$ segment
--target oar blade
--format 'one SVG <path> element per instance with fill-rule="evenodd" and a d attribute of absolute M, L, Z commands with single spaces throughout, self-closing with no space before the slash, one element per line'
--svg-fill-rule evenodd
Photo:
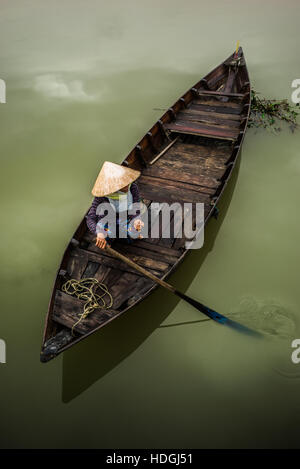
<path fill-rule="evenodd" d="M 226 318 L 227 320 L 224 324 L 239 332 L 241 332 L 250 336 L 257 338 L 261 338 L 264 336 L 261 333 L 242 324 L 232 320 L 228 318 Z"/>
<path fill-rule="evenodd" d="M 199 302 L 176 290 L 176 294 L 181 298 L 186 301 L 211 319 L 219 323 L 227 326 L 238 331 L 254 337 L 262 337 L 262 334 L 229 318 L 209 308 L 203 304 Z"/>

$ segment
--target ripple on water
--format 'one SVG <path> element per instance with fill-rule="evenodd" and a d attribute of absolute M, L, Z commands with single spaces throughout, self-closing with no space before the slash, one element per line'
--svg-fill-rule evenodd
<path fill-rule="evenodd" d="M 251 297 L 243 297 L 237 306 L 233 308 L 232 314 L 231 318 L 263 334 L 268 338 L 275 339 L 287 339 L 295 337 L 296 325 L 296 317 L 294 313 L 285 306 L 273 300 L 261 300 Z"/>
<path fill-rule="evenodd" d="M 297 328 L 298 323 L 296 314 L 285 306 L 273 300 L 258 300 L 252 297 L 244 297 L 233 310 L 233 315 L 232 319 L 239 321 L 247 326 L 260 332 L 268 339 L 271 339 L 274 345 L 269 351 L 272 356 L 272 360 L 273 364 L 272 368 L 275 373 L 286 379 L 300 379 L 300 363 L 298 366 L 293 363 L 291 359 L 292 350 L 291 346 L 292 340 L 300 335 Z"/>

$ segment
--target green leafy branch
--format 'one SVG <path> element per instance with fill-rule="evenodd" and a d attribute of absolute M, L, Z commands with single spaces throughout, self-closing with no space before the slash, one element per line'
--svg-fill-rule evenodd
<path fill-rule="evenodd" d="M 277 133 L 281 131 L 280 122 L 284 122 L 288 124 L 291 131 L 293 132 L 298 127 L 297 118 L 299 111 L 299 104 L 293 105 L 290 104 L 287 99 L 281 100 L 272 100 L 264 98 L 258 96 L 258 94 L 255 90 L 251 90 L 251 111 L 248 123 L 248 127 L 263 128 Z"/>

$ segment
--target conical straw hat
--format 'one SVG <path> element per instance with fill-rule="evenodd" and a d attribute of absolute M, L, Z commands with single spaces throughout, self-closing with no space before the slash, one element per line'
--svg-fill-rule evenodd
<path fill-rule="evenodd" d="M 116 164 L 111 162 L 105 161 L 94 185 L 92 192 L 93 195 L 97 197 L 105 196 L 113 193 L 121 189 L 136 180 L 140 175 L 140 171 L 134 170 L 121 165 Z"/>

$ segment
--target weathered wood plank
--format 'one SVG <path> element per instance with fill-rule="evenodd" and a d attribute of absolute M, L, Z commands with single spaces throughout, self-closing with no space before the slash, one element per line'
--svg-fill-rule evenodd
<path fill-rule="evenodd" d="M 228 155 L 231 155 L 232 149 L 232 143 L 225 141 L 216 141 L 206 140 L 205 144 L 197 143 L 185 142 L 181 142 L 176 145 L 176 147 L 171 149 L 168 153 L 168 155 L 174 152 L 178 152 L 189 153 L 194 156 L 196 155 L 198 161 L 198 158 L 206 158 L 209 156 L 215 156 L 219 159 L 225 158 L 224 159 L 228 158 Z M 194 138 L 193 136 L 189 138 Z"/>
<path fill-rule="evenodd" d="M 118 240 L 114 241 L 113 247 L 117 248 L 118 250 L 121 245 L 121 249 L 128 250 L 128 252 L 132 251 L 133 254 L 135 248 L 143 248 L 145 251 L 145 257 L 151 257 L 154 253 L 154 258 L 164 261 L 164 256 L 166 256 L 166 262 L 173 260 L 181 255 L 181 251 L 170 248 L 166 248 L 151 244 L 151 240 L 147 238 L 141 239 L 133 239 L 131 244 L 127 244 L 123 243 Z M 85 245 L 85 249 L 89 250 L 90 249 L 99 254 L 101 251 L 95 245 L 94 239 L 95 235 L 87 230 L 83 238 L 83 242 Z M 106 271 L 108 267 L 101 264 L 98 270 L 94 276 L 99 279 L 97 280 L 101 281 L 101 271 L 104 270 Z"/>
<path fill-rule="evenodd" d="M 173 249 L 168 247 L 152 244 L 146 239 L 139 240 L 141 239 L 134 241 L 133 246 L 142 247 L 146 250 L 149 250 L 150 252 L 157 253 L 157 254 L 162 256 L 166 255 L 167 256 L 171 256 L 177 258 L 182 254 L 180 250 Z"/>
<path fill-rule="evenodd" d="M 230 142 L 222 141 L 218 141 L 214 142 L 209 139 L 205 137 L 194 137 L 190 136 L 192 137 L 188 137 L 188 142 L 187 137 L 183 137 L 183 140 L 179 140 L 177 145 L 175 146 L 179 148 L 180 148 L 181 144 L 182 146 L 186 145 L 186 148 L 193 147 L 199 147 L 205 154 L 205 149 L 207 149 L 206 151 L 211 151 L 218 150 L 218 152 L 226 151 L 231 147 L 231 143 Z"/>
<path fill-rule="evenodd" d="M 89 261 L 96 262 L 109 268 L 118 269 L 122 271 L 126 271 L 135 273 L 136 271 L 123 262 L 109 255 L 105 250 L 101 250 L 95 246 L 91 245 L 88 250 L 79 248 L 77 248 L 72 251 L 73 257 L 79 260 L 79 262 L 81 258 L 83 260 L 88 259 Z M 144 267 L 156 275 L 161 276 L 163 271 L 162 272 L 162 266 L 159 264 L 160 270 L 152 268 L 155 264 L 154 261 L 149 268 L 150 262 L 142 259 L 137 262 L 141 262 Z M 107 281 L 104 275 L 104 280 L 102 281 Z M 109 275 L 109 270 L 106 274 Z"/>
<path fill-rule="evenodd" d="M 187 241 L 191 241 L 191 239 L 185 237 L 184 230 L 184 222 L 181 227 L 182 231 L 182 235 L 181 237 L 177 236 L 174 240 L 174 242 L 172 245 L 173 248 L 178 249 L 183 249 L 185 246 L 185 242 Z M 193 208 L 192 215 L 192 229 L 195 230 L 196 228 L 196 212 Z M 206 210 L 204 211 L 204 215 L 205 217 L 208 213 L 211 207 L 206 207 Z M 202 226 L 203 226 L 201 221 L 198 221 L 198 229 Z"/>
<path fill-rule="evenodd" d="M 138 275 L 138 272 L 133 273 L 129 272 L 125 272 L 118 269 L 111 269 L 110 275 L 106 279 L 105 283 L 113 299 L 113 306 L 114 310 L 118 310 L 127 300 L 136 295 L 140 288 L 144 288 L 146 283 L 149 289 L 152 287 L 153 283 L 152 281 L 145 282 L 145 277 Z M 131 257 L 126 251 L 122 253 L 129 257 Z"/>
<path fill-rule="evenodd" d="M 53 320 L 71 329 L 78 320 L 83 311 L 85 302 L 63 292 L 57 290 L 54 302 L 53 315 Z M 74 330 L 80 334 L 84 334 L 105 323 L 118 312 L 111 309 L 106 310 L 97 309 L 89 315 L 76 326 L 75 326 Z"/>
<path fill-rule="evenodd" d="M 225 168 L 224 164 L 218 165 L 216 161 L 213 157 L 205 159 L 205 161 L 196 166 L 195 164 L 189 163 L 183 159 L 182 161 L 179 161 L 175 158 L 170 157 L 170 159 L 165 159 L 160 162 L 158 166 L 162 171 L 169 170 L 181 172 L 188 175 L 191 175 L 191 177 L 210 178 L 217 180 L 219 178 L 224 174 Z M 214 187 L 214 183 L 209 184 L 208 180 L 208 187 Z"/>
<path fill-rule="evenodd" d="M 122 276 L 120 280 L 116 285 L 112 286 L 110 291 L 113 296 L 114 300 L 114 309 L 121 309 L 128 305 L 123 303 L 133 302 L 136 301 L 136 296 L 142 293 L 144 294 L 153 286 L 154 282 L 149 279 L 142 276 L 135 275 L 125 272 Z"/>
<path fill-rule="evenodd" d="M 123 271 L 119 269 L 111 268 L 108 274 L 105 278 L 105 282 L 104 282 L 110 292 L 111 292 L 112 287 L 114 287 L 119 284 L 120 280 L 124 274 L 124 271 Z"/>
<path fill-rule="evenodd" d="M 109 274 L 111 270 L 111 267 L 102 263 L 94 275 L 94 279 L 95 278 L 100 282 L 105 283 L 106 281 L 106 279 Z"/>
<path fill-rule="evenodd" d="M 181 165 L 186 165 L 191 168 L 188 172 L 193 174 L 196 170 L 199 176 L 206 174 L 204 172 L 202 175 L 202 170 L 213 169 L 217 171 L 219 170 L 223 170 L 226 162 L 231 154 L 231 151 L 228 157 L 224 157 L 214 156 L 213 152 L 208 153 L 206 157 L 202 158 L 201 156 L 194 153 L 174 149 L 170 154 L 164 156 L 164 157 L 160 162 L 155 165 L 156 168 L 161 168 L 167 163 L 170 165 L 177 164 L 180 168 L 178 172 L 182 171 L 181 170 Z M 196 152 L 196 148 L 194 148 L 194 152 Z M 147 174 L 147 171 L 142 173 Z"/>
<path fill-rule="evenodd" d="M 149 271 L 163 272 L 168 268 L 168 264 L 164 262 L 156 260 L 152 258 L 148 258 L 136 255 L 133 253 L 129 253 L 128 251 L 128 257 L 132 260 L 139 265 L 140 265 L 146 269 L 151 270 Z M 112 257 L 105 251 L 104 250 L 102 254 L 101 252 L 102 262 L 106 262 L 107 258 L 108 259 L 112 262 L 116 260 L 119 262 L 118 260 L 113 257 Z"/>
<path fill-rule="evenodd" d="M 183 183 L 187 183 L 187 188 L 192 184 L 199 188 L 199 191 L 212 195 L 214 194 L 217 187 L 218 187 L 219 183 L 216 178 L 209 177 L 198 174 L 199 172 L 195 174 L 191 174 L 184 172 L 172 169 L 166 168 L 162 171 L 162 169 L 158 167 L 152 167 L 147 169 L 143 174 L 146 176 L 161 178 L 161 180 L 166 180 L 170 183 L 179 184 L 178 186 L 182 187 L 184 190 L 184 185 L 180 185 Z"/>
<path fill-rule="evenodd" d="M 218 97 L 201 97 L 198 99 L 193 100 L 193 104 L 196 105 L 201 105 L 203 104 L 220 108 L 224 108 L 228 109 L 233 110 L 233 109 L 241 111 L 243 106 L 239 103 L 234 102 L 230 101 L 224 102 L 219 100 Z"/>
<path fill-rule="evenodd" d="M 215 113 L 213 117 L 210 113 L 206 113 L 204 116 L 199 113 L 193 113 L 184 111 L 177 113 L 177 116 L 178 120 L 196 122 L 201 122 L 206 124 L 207 125 L 217 125 L 221 127 L 222 128 L 229 128 L 227 129 L 235 128 L 239 128 L 240 126 L 240 122 L 236 120 L 232 120 L 220 118 L 215 117 Z"/>
<path fill-rule="evenodd" d="M 87 265 L 87 266 L 82 276 L 82 278 L 85 278 L 94 277 L 100 266 L 99 263 L 92 262 L 88 262 Z"/>
<path fill-rule="evenodd" d="M 180 188 L 184 191 L 188 190 L 189 191 L 194 191 L 198 193 L 202 193 L 208 195 L 214 194 L 215 190 L 212 190 L 208 187 L 202 186 L 196 183 L 196 184 L 191 183 L 187 178 L 186 181 L 182 182 L 178 179 L 173 179 L 167 177 L 167 172 L 164 172 L 164 177 L 161 179 L 159 170 L 151 174 L 143 175 L 139 178 L 141 183 L 150 184 L 159 188 L 161 187 L 165 187 L 166 184 L 171 187 Z M 214 187 L 218 187 L 218 183 L 215 179 L 214 183 Z M 212 178 L 207 178 L 205 179 L 212 183 Z M 202 177 L 202 181 L 206 180 Z M 175 173 L 173 177 L 175 178 Z"/>
<path fill-rule="evenodd" d="M 173 149 L 168 154 L 164 156 L 162 160 L 157 163 L 156 167 L 160 167 L 165 162 L 177 161 L 182 162 L 200 170 L 209 168 L 214 169 L 222 169 L 232 155 L 233 147 L 230 141 L 230 146 L 217 148 L 212 147 L 204 151 L 201 145 L 198 145 L 190 143 L 185 143 Z M 222 143 L 229 143 L 229 142 L 223 140 Z M 221 143 L 221 141 L 216 140 L 215 142 Z"/>
<path fill-rule="evenodd" d="M 143 277 L 140 278 L 140 283 L 135 290 L 135 291 L 134 295 L 129 298 L 128 298 L 126 306 L 131 306 L 137 302 L 138 301 L 144 298 L 145 294 L 155 285 L 150 279 Z"/>
<path fill-rule="evenodd" d="M 227 75 L 226 71 L 223 70 L 222 73 L 218 73 L 218 74 L 213 76 L 213 78 L 208 78 L 208 83 L 210 88 L 213 89 L 216 87 L 219 87 L 221 83 L 225 80 Z"/>
<path fill-rule="evenodd" d="M 179 209 L 179 206 L 175 211 L 173 210 L 171 211 L 169 220 L 167 219 L 162 219 L 162 221 L 160 227 L 160 236 L 156 243 L 162 246 L 171 246 L 170 240 L 173 238 L 174 234 L 173 235 L 174 229 L 174 225 L 176 221 L 176 217 Z M 180 210 L 182 210 L 181 205 L 180 206 Z"/>
<path fill-rule="evenodd" d="M 178 149 L 174 150 L 171 154 L 165 155 L 163 159 L 157 164 L 156 168 L 161 168 L 166 163 L 175 163 L 179 165 L 186 165 L 195 170 L 201 175 L 201 170 L 210 167 L 213 169 L 224 169 L 224 164 L 228 158 L 223 156 L 214 156 L 213 152 L 208 153 L 204 158 L 200 155 L 194 153 L 177 150 Z M 196 152 L 196 148 L 194 148 L 194 152 Z M 209 160 L 210 164 L 207 164 Z"/>
<path fill-rule="evenodd" d="M 162 238 L 160 239 L 158 244 L 165 246 L 172 247 L 174 240 L 178 235 L 178 231 L 180 226 L 181 226 L 184 216 L 183 210 L 181 208 L 181 214 L 178 214 L 178 210 L 175 214 L 174 212 L 174 217 L 172 218 L 172 222 L 171 226 L 170 235 L 168 238 Z"/>
<path fill-rule="evenodd" d="M 177 120 L 177 121 L 166 125 L 165 127 L 172 132 L 176 132 L 196 135 L 200 135 L 218 139 L 235 140 L 239 134 L 239 130 L 234 130 L 222 129 L 216 126 L 199 125 L 195 123 Z"/>
<path fill-rule="evenodd" d="M 175 144 L 179 137 L 176 137 L 176 138 L 165 146 L 155 157 L 156 158 L 153 158 L 149 164 L 152 165 L 165 153 Z"/>
<path fill-rule="evenodd" d="M 162 260 L 154 259 L 154 257 L 145 257 L 140 254 L 141 253 L 134 252 L 130 252 L 126 249 L 126 256 L 134 262 L 139 265 L 150 270 L 153 270 L 165 272 L 168 268 L 168 263 L 167 263 Z M 124 251 L 123 248 L 122 251 Z"/>
<path fill-rule="evenodd" d="M 163 206 L 163 204 L 158 204 L 158 207 L 156 207 L 157 203 L 155 202 L 154 201 L 155 207 L 154 209 L 153 204 L 153 202 L 150 207 L 151 211 L 149 211 L 148 226 L 148 240 L 153 244 L 158 244 L 161 235 L 162 219 L 161 210 Z M 158 233 L 157 237 L 152 237 L 153 233 Z"/>
<path fill-rule="evenodd" d="M 178 259 L 178 256 L 174 256 L 166 253 L 160 252 L 156 252 L 145 248 L 145 247 L 131 244 L 133 245 L 131 245 L 126 246 L 122 245 L 118 245 L 118 251 L 122 252 L 124 255 L 131 254 L 136 255 L 141 257 L 155 259 L 155 260 L 163 262 L 167 264 L 172 265 L 176 263 Z"/>
<path fill-rule="evenodd" d="M 240 115 L 242 112 L 242 108 L 236 108 L 228 107 L 224 106 L 225 103 L 221 103 L 223 106 L 218 105 L 215 103 L 214 105 L 210 104 L 205 104 L 207 103 L 202 102 L 202 104 L 193 102 L 189 107 L 190 110 L 198 110 L 217 113 L 228 114 L 233 114 Z"/>
<path fill-rule="evenodd" d="M 151 197 L 154 201 L 162 203 L 163 202 L 168 202 L 166 203 L 175 202 L 181 203 L 188 202 L 200 202 L 209 203 L 211 198 L 207 195 L 193 191 L 188 190 L 184 191 L 168 184 L 165 184 L 164 187 L 159 187 L 143 183 L 139 183 L 140 191 L 146 197 Z"/>
<path fill-rule="evenodd" d="M 81 278 L 87 266 L 88 262 L 88 255 L 83 252 L 79 257 L 76 253 L 76 249 L 72 249 L 71 253 L 70 254 L 70 258 L 68 259 L 67 270 L 68 273 L 71 278 L 78 280 Z"/>
<path fill-rule="evenodd" d="M 206 111 L 200 110 L 197 108 L 186 108 L 183 112 L 186 114 L 190 114 L 202 116 L 204 118 L 209 118 L 223 119 L 227 121 L 233 121 L 240 122 L 241 120 L 241 115 L 237 114 L 224 113 L 218 112 Z"/>
<path fill-rule="evenodd" d="M 204 90 L 202 90 L 198 92 L 199 95 L 210 96 L 208 95 L 217 96 L 226 96 L 234 98 L 243 98 L 245 94 L 241 93 L 236 93 L 220 91 Z"/>
<path fill-rule="evenodd" d="M 224 91 L 226 93 L 231 93 L 234 89 L 234 85 L 236 77 L 236 71 L 231 67 L 230 66 L 229 71 L 227 81 L 226 80 Z M 229 100 L 228 96 L 226 96 L 222 98 L 222 102 L 226 102 L 226 103 L 231 105 L 232 107 L 233 103 L 231 102 L 229 102 Z"/>
<path fill-rule="evenodd" d="M 195 122 L 197 121 L 178 119 L 170 124 L 169 123 L 170 129 L 173 125 L 176 132 L 176 126 L 190 127 L 195 130 L 192 132 L 204 133 L 207 131 L 208 135 L 204 135 L 209 137 L 214 134 L 221 137 L 223 136 L 225 140 L 235 137 L 239 134 L 239 126 L 232 126 L 220 124 L 209 123 Z"/>

